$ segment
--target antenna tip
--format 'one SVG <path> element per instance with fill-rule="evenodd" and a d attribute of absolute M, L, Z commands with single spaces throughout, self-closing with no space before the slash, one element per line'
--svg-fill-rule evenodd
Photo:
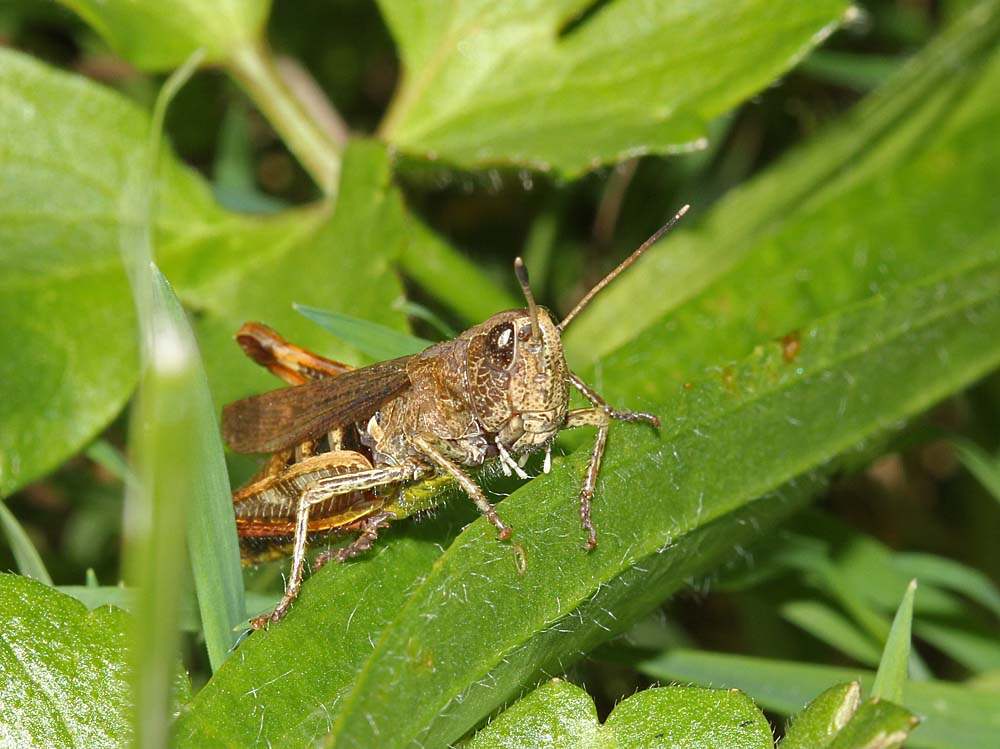
<path fill-rule="evenodd" d="M 678 218 L 683 216 L 687 213 L 690 208 L 690 204 L 685 204 L 676 214 Z"/>
<path fill-rule="evenodd" d="M 517 277 L 522 286 L 526 285 L 528 282 L 528 275 L 526 267 L 521 257 L 517 256 L 514 261 L 514 269 Z"/>

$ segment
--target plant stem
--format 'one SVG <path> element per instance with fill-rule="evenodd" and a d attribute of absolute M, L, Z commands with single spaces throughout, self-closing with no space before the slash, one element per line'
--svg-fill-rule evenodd
<path fill-rule="evenodd" d="M 282 138 L 288 147 L 328 197 L 336 194 L 341 168 L 341 148 L 313 119 L 279 74 L 270 50 L 264 42 L 238 48 L 228 62 L 228 69 Z"/>

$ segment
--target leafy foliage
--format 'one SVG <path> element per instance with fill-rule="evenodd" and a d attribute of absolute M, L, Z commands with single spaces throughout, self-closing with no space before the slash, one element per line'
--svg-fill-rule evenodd
<path fill-rule="evenodd" d="M 404 70 L 402 86 L 382 128 L 384 135 L 408 151 L 474 168 L 506 163 L 576 174 L 598 165 L 649 152 L 665 153 L 690 148 L 705 135 L 706 122 L 773 80 L 834 28 L 848 4 L 840 0 L 804 3 L 750 0 L 679 5 L 643 1 L 599 4 L 584 0 L 539 3 L 532 0 L 496 4 L 476 0 L 447 4 L 416 4 L 402 0 L 383 0 L 380 4 L 399 44 Z"/>
<path fill-rule="evenodd" d="M 582 688 L 554 679 L 519 701 L 468 743 L 469 749 L 496 749 L 533 746 L 596 748 L 621 746 L 682 745 L 696 749 L 724 746 L 736 749 L 770 749 L 773 745 L 769 724 L 764 716 L 744 694 L 734 691 L 727 692 L 695 687 L 672 687 L 646 690 L 623 701 L 613 710 L 603 726 L 599 724 L 593 702 Z"/>
<path fill-rule="evenodd" d="M 767 722 L 752 702 L 793 716 L 783 746 L 989 746 L 992 669 L 1000 670 L 993 501 L 984 498 L 951 560 L 943 532 L 883 543 L 843 520 L 829 487 L 847 474 L 892 485 L 903 458 L 876 458 L 928 441 L 927 410 L 951 397 L 957 454 L 988 489 L 995 490 L 1000 312 L 1000 147 L 1000 2 L 974 2 L 938 35 L 873 3 L 872 17 L 833 42 L 850 49 L 859 34 L 886 34 L 915 54 L 907 64 L 833 48 L 806 71 L 877 90 L 842 117 L 843 93 L 788 72 L 842 23 L 859 20 L 842 0 L 808 3 L 700 0 L 681 6 L 639 0 L 422 4 L 381 0 L 385 23 L 290 25 L 268 2 L 66 3 L 116 54 L 143 71 L 174 69 L 197 48 L 253 101 L 284 144 L 276 147 L 220 76 L 195 79 L 230 101 L 225 145 L 192 146 L 192 131 L 212 132 L 214 96 L 196 88 L 180 96 L 155 177 L 149 168 L 149 81 L 129 70 L 113 89 L 24 52 L 0 49 L 0 496 L 12 498 L 0 517 L 22 573 L 62 583 L 83 571 L 47 546 L 60 530 L 31 516 L 36 499 L 86 508 L 94 495 L 123 489 L 76 455 L 103 432 L 102 445 L 128 440 L 129 579 L 137 588 L 64 587 L 90 604 L 115 599 L 132 611 L 87 608 L 37 581 L 0 576 L 6 680 L 0 686 L 0 737 L 19 746 L 56 734 L 66 745 L 110 745 L 171 729 L 175 746 L 440 746 L 467 739 L 470 746 L 611 745 L 669 739 L 691 745 L 774 746 Z M 248 638 L 227 658 L 232 621 L 273 601 L 281 582 L 273 565 L 239 579 L 214 411 L 224 402 L 275 386 L 230 340 L 242 321 L 262 320 L 298 344 L 353 365 L 419 348 L 431 329 L 409 330 L 407 311 L 457 327 L 521 302 L 511 289 L 509 244 L 527 236 L 536 295 L 560 305 L 634 240 L 689 199 L 696 208 L 681 227 L 594 301 L 565 334 L 567 361 L 615 405 L 657 412 L 664 426 L 614 424 L 593 507 L 599 547 L 583 553 L 577 501 L 590 434 L 561 437 L 551 473 L 522 484 L 479 472 L 515 536 L 506 546 L 446 481 L 410 488 L 417 497 L 369 555 L 311 577 L 286 620 Z M 354 70 L 369 39 L 397 44 L 401 81 L 360 122 L 387 111 L 376 140 L 352 134 L 310 82 L 271 55 L 265 32 L 317 71 L 337 69 L 330 88 L 378 91 L 378 67 Z M 661 626 L 646 616 L 702 578 L 745 623 L 724 646 L 780 655 L 770 659 L 692 651 L 711 628 Z M 194 630 L 207 641 L 190 641 L 200 689 L 192 699 L 173 677 L 179 629 Z M 774 96 L 788 110 L 833 122 L 792 147 L 784 115 L 764 114 Z M 184 371 L 157 371 L 155 352 L 184 341 Z M 638 675 L 744 689 L 746 694 L 695 687 L 648 687 Z M 917 516 L 912 491 L 889 527 L 901 534 Z M 589 256 L 575 228 L 591 212 L 597 215 Z M 309 39 L 329 27 L 329 58 L 311 56 Z M 226 183 L 228 204 L 267 210 L 256 216 L 221 207 L 212 195 Z M 186 598 L 185 540 L 201 616 Z M 36 10 L 24 8 L 0 19 L 26 30 Z M 809 665 L 838 653 L 867 668 Z M 282 199 L 266 198 L 250 180 L 222 176 L 254 174 Z M 120 413 L 141 382 L 127 437 Z M 214 180 L 183 165 L 216 159 Z M 460 253 L 454 245 L 505 245 L 504 251 Z M 233 481 L 251 474 L 249 460 L 231 459 Z M 954 466 L 927 482 L 954 490 Z M 958 495 L 972 504 L 983 490 L 968 480 Z M 127 661 L 144 692 L 131 704 Z M 421 524 L 402 518 L 418 507 L 436 512 Z M 623 684 L 607 660 L 636 667 Z M 819 494 L 827 497 L 824 511 L 799 511 Z M 567 673 L 592 693 L 550 676 Z M 128 628 L 144 633 L 126 649 Z"/>

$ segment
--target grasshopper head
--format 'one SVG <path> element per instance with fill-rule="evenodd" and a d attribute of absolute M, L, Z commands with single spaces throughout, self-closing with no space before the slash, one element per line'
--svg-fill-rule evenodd
<path fill-rule="evenodd" d="M 524 452 L 548 443 L 560 428 L 565 418 L 568 402 L 567 374 L 559 330 L 548 310 L 532 306 L 530 310 L 512 310 L 494 315 L 476 328 L 468 352 L 467 366 L 473 406 L 482 426 L 488 431 L 496 433 L 504 446 L 516 452 Z"/>

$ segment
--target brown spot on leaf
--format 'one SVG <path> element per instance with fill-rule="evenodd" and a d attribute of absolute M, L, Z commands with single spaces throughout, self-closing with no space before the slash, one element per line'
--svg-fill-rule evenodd
<path fill-rule="evenodd" d="M 791 363 L 796 359 L 801 347 L 800 339 L 798 331 L 794 331 L 784 336 L 781 340 L 783 357 L 787 363 Z"/>

